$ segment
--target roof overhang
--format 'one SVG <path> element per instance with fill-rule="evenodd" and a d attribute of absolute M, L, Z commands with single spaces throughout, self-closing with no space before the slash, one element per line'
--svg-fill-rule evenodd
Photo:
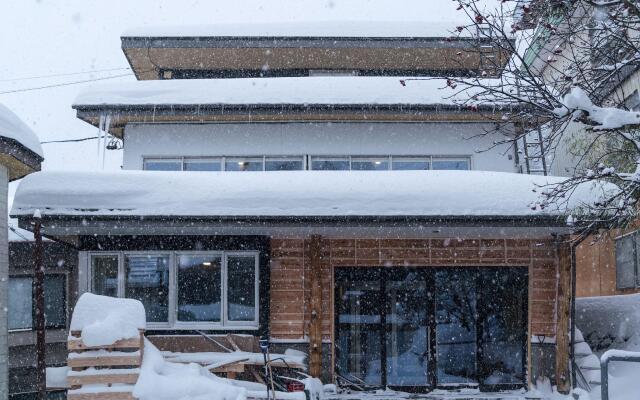
<path fill-rule="evenodd" d="M 504 51 L 510 46 L 496 46 L 490 39 L 466 37 L 248 37 L 204 37 L 198 36 L 176 37 L 147 37 L 125 36 L 121 38 L 123 51 L 137 78 L 141 80 L 172 78 L 181 72 L 207 71 L 213 74 L 209 77 L 229 77 L 253 73 L 257 76 L 304 76 L 315 70 L 355 71 L 361 75 L 396 75 L 401 76 L 424 75 L 449 75 L 466 76 L 485 72 L 491 76 L 498 75 L 511 55 Z"/>
<path fill-rule="evenodd" d="M 99 125 L 101 115 L 107 114 L 111 115 L 110 134 L 123 138 L 124 127 L 129 123 L 256 123 L 283 122 L 505 122 L 501 117 L 507 113 L 511 114 L 520 109 L 513 107 L 504 107 L 489 105 L 481 105 L 473 108 L 448 104 L 392 104 L 388 105 L 354 104 L 347 105 L 323 104 L 286 104 L 264 105 L 258 104 L 236 105 L 203 105 L 199 104 L 187 105 L 74 105 L 78 118 L 95 126 Z"/>
<path fill-rule="evenodd" d="M 23 145 L 15 139 L 0 136 L 0 164 L 6 166 L 8 170 L 8 175 L 9 181 L 17 180 L 29 174 L 40 170 L 41 164 L 43 158 Z"/>

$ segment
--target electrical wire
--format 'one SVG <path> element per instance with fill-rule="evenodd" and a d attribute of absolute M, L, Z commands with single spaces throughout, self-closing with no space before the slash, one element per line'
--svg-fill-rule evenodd
<path fill-rule="evenodd" d="M 60 143 L 79 142 L 91 140 L 101 138 L 98 136 L 93 136 L 91 137 L 80 138 L 74 139 L 54 140 L 48 141 L 44 141 L 40 142 L 41 144 Z"/>
<path fill-rule="evenodd" d="M 63 83 L 27 88 L 4 91 L 0 92 L 0 94 L 6 94 L 23 92 L 39 90 L 58 87 L 68 86 L 72 85 L 85 83 L 106 80 L 112 79 L 129 76 L 133 74 L 129 73 L 127 74 L 122 74 L 99 78 L 90 79 Z"/>
<path fill-rule="evenodd" d="M 132 69 L 129 67 L 123 67 L 121 68 L 116 68 L 93 70 L 84 71 L 65 73 L 60 73 L 47 75 L 24 77 L 16 78 L 0 79 L 0 82 L 20 81 L 46 78 L 79 75 L 92 73 L 107 72 L 127 70 Z"/>

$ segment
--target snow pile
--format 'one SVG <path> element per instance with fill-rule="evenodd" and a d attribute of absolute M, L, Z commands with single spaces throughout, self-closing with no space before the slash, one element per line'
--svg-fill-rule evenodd
<path fill-rule="evenodd" d="M 123 299 L 97 295 L 85 292 L 79 299 L 74 309 L 70 327 L 70 331 L 81 331 L 81 338 L 84 344 L 89 347 L 110 345 L 119 340 L 139 337 L 139 331 L 146 329 L 146 319 L 144 307 L 140 301 L 132 299 Z"/>
<path fill-rule="evenodd" d="M 245 388 L 231 385 L 227 381 L 212 374 L 205 369 L 195 364 L 176 364 L 164 361 L 160 351 L 145 338 L 143 361 L 139 378 L 133 390 L 133 396 L 140 400 L 246 400 L 247 392 Z"/>
<path fill-rule="evenodd" d="M 105 105 L 148 105 L 283 105 L 287 104 L 308 105 L 456 105 L 468 100 L 480 90 L 468 87 L 464 92 L 461 84 L 454 89 L 448 87 L 446 79 L 430 79 L 413 81 L 406 85 L 401 84 L 401 78 L 393 77 L 287 77 L 283 78 L 188 79 L 164 80 L 148 80 L 96 85 L 80 93 L 74 102 L 74 107 Z M 487 84 L 499 85 L 500 81 L 496 79 L 487 79 Z"/>
<path fill-rule="evenodd" d="M 0 136 L 15 140 L 23 146 L 39 156 L 43 158 L 43 151 L 38 138 L 36 134 L 19 118 L 11 111 L 2 104 L 0 104 Z"/>
<path fill-rule="evenodd" d="M 232 217 L 267 216 L 510 216 L 560 215 L 572 208 L 595 201 L 603 194 L 603 187 L 588 183 L 576 188 L 571 197 L 561 208 L 547 207 L 542 210 L 531 205 L 540 200 L 540 194 L 534 191 L 538 186 L 562 182 L 565 178 L 482 171 L 293 171 L 232 173 L 228 172 L 182 172 L 120 171 L 116 172 L 39 172 L 26 177 L 19 186 L 13 203 L 12 216 L 31 216 L 35 209 L 41 209 L 45 215 L 214 216 Z M 176 193 L 188 193 L 188 196 L 176 196 Z"/>

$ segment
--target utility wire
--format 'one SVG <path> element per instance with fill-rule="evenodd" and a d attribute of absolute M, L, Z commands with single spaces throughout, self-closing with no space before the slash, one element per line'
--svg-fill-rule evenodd
<path fill-rule="evenodd" d="M 74 139 L 54 140 L 48 141 L 44 141 L 40 142 L 41 144 L 60 143 L 79 142 L 102 138 L 100 137 L 102 136 L 93 136 L 91 137 L 80 138 Z"/>
<path fill-rule="evenodd" d="M 115 75 L 107 77 L 90 79 L 85 80 L 62 83 L 42 86 L 4 91 L 0 92 L 0 94 L 6 94 L 23 92 L 39 90 L 58 87 L 68 86 L 72 85 L 105 80 L 113 79 L 123 77 L 130 76 L 133 74 L 129 73 L 127 74 L 123 74 Z"/>
<path fill-rule="evenodd" d="M 79 75 L 92 73 L 105 72 L 119 71 L 124 70 L 130 70 L 130 67 L 125 67 L 121 68 L 116 68 L 93 70 L 83 71 L 67 73 L 60 73 L 47 75 L 24 77 L 18 78 L 0 79 L 0 82 L 20 81 L 46 78 Z"/>

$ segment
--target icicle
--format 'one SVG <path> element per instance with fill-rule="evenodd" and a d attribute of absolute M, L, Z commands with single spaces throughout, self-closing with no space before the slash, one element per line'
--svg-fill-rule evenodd
<path fill-rule="evenodd" d="M 109 133 L 110 126 L 111 120 L 111 115 L 107 114 L 105 119 L 104 128 L 104 140 L 102 148 L 102 168 L 104 171 L 105 164 L 106 152 L 107 140 L 107 136 Z"/>
<path fill-rule="evenodd" d="M 96 157 L 97 164 L 97 168 L 99 168 L 100 164 L 101 141 L 102 134 L 105 121 L 105 115 L 104 113 L 100 115 L 98 127 L 97 149 L 97 159 Z"/>

